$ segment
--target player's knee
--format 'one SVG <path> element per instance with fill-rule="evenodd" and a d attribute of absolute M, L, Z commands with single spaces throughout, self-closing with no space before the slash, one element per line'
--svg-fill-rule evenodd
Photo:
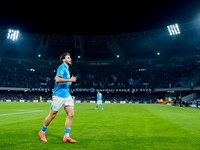
<path fill-rule="evenodd" d="M 57 113 L 52 113 L 51 115 L 51 119 L 54 119 L 56 117 Z"/>
<path fill-rule="evenodd" d="M 74 112 L 70 112 L 72 113 L 68 113 L 68 116 L 71 118 L 75 117 L 74 116 Z"/>
<path fill-rule="evenodd" d="M 56 114 L 53 114 L 52 117 L 53 120 L 56 116 Z"/>

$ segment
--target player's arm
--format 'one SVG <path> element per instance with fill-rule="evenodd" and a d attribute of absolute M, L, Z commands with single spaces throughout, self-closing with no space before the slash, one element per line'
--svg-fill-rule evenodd
<path fill-rule="evenodd" d="M 73 76 L 69 79 L 63 79 L 62 77 L 58 76 L 56 76 L 55 79 L 56 82 L 58 83 L 71 82 L 76 82 L 76 77 Z"/>

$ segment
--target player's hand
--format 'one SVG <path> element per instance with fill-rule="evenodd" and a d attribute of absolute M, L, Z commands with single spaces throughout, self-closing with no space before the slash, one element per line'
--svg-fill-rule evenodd
<path fill-rule="evenodd" d="M 70 78 L 71 82 L 76 82 L 76 77 L 73 76 Z"/>

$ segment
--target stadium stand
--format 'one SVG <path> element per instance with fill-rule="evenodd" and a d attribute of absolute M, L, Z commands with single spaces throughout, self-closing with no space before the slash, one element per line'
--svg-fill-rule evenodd
<path fill-rule="evenodd" d="M 70 69 L 71 75 L 77 76 L 77 83 L 72 84 L 72 88 L 79 88 L 77 87 L 86 88 L 108 88 L 112 87 L 117 88 L 167 88 L 171 87 L 180 86 L 178 83 L 185 83 L 188 79 L 190 75 L 194 72 L 198 65 L 198 63 L 194 62 L 189 62 L 179 62 L 168 64 L 153 64 L 133 65 L 125 63 L 109 63 L 101 65 L 95 65 L 79 63 L 74 62 Z M 10 60 L 2 60 L 0 70 L 1 74 L 0 79 L 0 87 L 9 87 L 32 88 L 48 88 L 52 89 L 54 85 L 54 79 L 57 67 L 59 66 L 59 62 L 51 62 L 47 61 L 41 62 L 28 61 Z"/>
<path fill-rule="evenodd" d="M 107 62 L 74 62 L 70 69 L 71 75 L 75 75 L 77 78 L 77 82 L 71 85 L 71 89 L 83 88 L 94 89 L 132 89 L 149 89 L 162 88 L 181 87 L 185 84 L 198 67 L 199 64 L 193 60 L 181 61 L 178 58 L 176 61 L 164 63 L 149 63 L 148 61 L 145 63 L 132 63 L 131 61 Z M 28 100 L 32 101 L 42 96 L 44 101 L 51 100 L 51 96 L 54 85 L 54 79 L 56 72 L 56 70 L 60 63 L 57 61 L 39 61 L 16 59 L 4 59 L 2 58 L 0 62 L 0 87 L 3 88 L 11 87 L 20 88 L 26 88 L 31 90 L 4 90 L 0 91 L 0 97 L 2 101 L 8 99 L 17 101 L 22 100 Z M 164 99 L 165 97 L 166 91 L 162 93 L 152 92 L 126 92 L 126 94 L 119 92 L 111 92 L 104 92 L 104 101 L 118 102 L 120 101 L 144 103 L 155 102 L 157 98 Z M 72 92 L 72 95 L 75 95 L 77 100 L 85 101 L 95 100 L 96 93 L 93 91 Z M 46 91 L 34 91 L 33 88 L 40 89 L 51 89 Z"/>

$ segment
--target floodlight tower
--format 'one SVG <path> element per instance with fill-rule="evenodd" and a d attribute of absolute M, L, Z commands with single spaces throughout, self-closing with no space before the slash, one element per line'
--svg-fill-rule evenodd
<path fill-rule="evenodd" d="M 0 29 L 0 57 L 2 57 L 4 52 L 5 52 L 4 47 L 12 47 L 15 43 L 16 40 L 17 42 L 19 35 L 19 30 L 12 30 L 14 29 L 4 30 Z"/>
<path fill-rule="evenodd" d="M 175 25 L 169 25 L 167 26 L 170 36 L 172 36 L 172 38 L 175 38 L 175 36 L 180 34 L 180 30 L 178 24 L 173 24 Z"/>
<path fill-rule="evenodd" d="M 18 30 L 14 30 L 10 29 L 8 30 L 7 39 L 9 39 L 13 41 L 17 40 L 19 35 L 19 31 Z"/>

